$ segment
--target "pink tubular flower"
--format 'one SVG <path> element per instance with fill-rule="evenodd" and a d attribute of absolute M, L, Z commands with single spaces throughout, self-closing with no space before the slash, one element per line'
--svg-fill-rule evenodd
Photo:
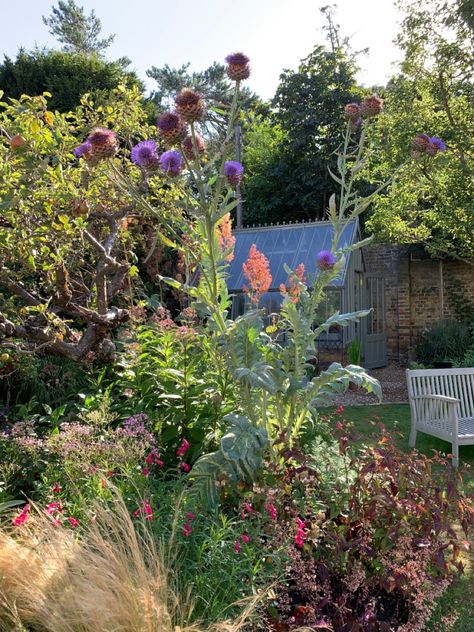
<path fill-rule="evenodd" d="M 189 442 L 184 438 L 181 444 L 178 448 L 176 452 L 177 456 L 180 457 L 184 455 L 188 450 L 190 446 Z"/>
<path fill-rule="evenodd" d="M 294 539 L 295 543 L 298 548 L 302 548 L 303 547 L 306 536 L 305 526 L 305 522 L 298 517 L 295 519 L 297 526 L 297 531 L 294 537 Z"/>
<path fill-rule="evenodd" d="M 61 489 L 62 491 L 62 486 L 58 483 L 57 482 L 53 488 L 52 487 L 52 492 L 55 493 L 60 493 Z"/>
<path fill-rule="evenodd" d="M 76 528 L 79 524 L 79 521 L 73 517 L 71 515 L 68 519 L 69 522 L 72 528 Z"/>
<path fill-rule="evenodd" d="M 242 533 L 241 535 L 240 533 L 240 537 L 245 544 L 248 544 L 250 541 L 250 539 L 248 535 Z"/>
<path fill-rule="evenodd" d="M 185 462 L 181 462 L 179 465 L 180 468 L 183 469 L 184 472 L 187 473 L 191 470 L 191 466 L 187 463 Z"/>
<path fill-rule="evenodd" d="M 62 506 L 60 502 L 52 502 L 46 506 L 46 511 L 47 515 L 51 516 L 55 511 L 62 512 Z"/>
<path fill-rule="evenodd" d="M 271 520 L 276 521 L 277 519 L 277 511 L 273 503 L 271 502 L 270 502 L 266 504 L 265 508 L 271 519 Z"/>
<path fill-rule="evenodd" d="M 196 515 L 192 512 L 186 512 L 186 514 L 185 514 L 189 521 L 192 522 L 196 517 Z"/>
<path fill-rule="evenodd" d="M 341 415 L 343 413 L 344 409 L 344 408 L 341 404 L 336 410 L 336 414 Z"/>
<path fill-rule="evenodd" d="M 183 535 L 184 533 L 185 537 L 189 537 L 190 536 L 192 532 L 192 528 L 190 524 L 189 523 L 185 523 L 183 526 Z"/>
<path fill-rule="evenodd" d="M 152 520 L 153 516 L 153 511 L 150 505 L 146 500 L 144 503 L 143 509 L 146 517 L 145 518 L 146 521 L 148 521 Z"/>
<path fill-rule="evenodd" d="M 139 508 L 137 508 L 132 514 L 132 515 L 134 518 L 138 518 L 141 513 L 141 509 Z"/>
<path fill-rule="evenodd" d="M 234 549 L 236 553 L 240 553 L 241 551 L 241 546 L 239 538 L 238 540 L 237 538 L 234 545 Z"/>
<path fill-rule="evenodd" d="M 148 477 L 150 473 L 150 470 L 148 468 L 144 467 L 143 467 L 141 471 L 141 472 L 144 477 Z"/>
<path fill-rule="evenodd" d="M 18 515 L 12 519 L 12 524 L 15 526 L 20 526 L 24 524 L 27 520 L 29 516 L 30 509 L 30 505 L 26 504 Z"/>

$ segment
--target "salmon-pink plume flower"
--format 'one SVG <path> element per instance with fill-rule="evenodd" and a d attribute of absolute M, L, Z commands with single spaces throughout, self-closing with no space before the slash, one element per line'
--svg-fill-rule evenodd
<path fill-rule="evenodd" d="M 194 136 L 195 145 L 194 147 L 193 138 L 191 134 L 187 135 L 183 142 L 183 151 L 186 157 L 191 160 L 196 158 L 196 149 L 198 156 L 202 156 L 206 150 L 206 145 L 204 140 L 197 132 Z"/>
<path fill-rule="evenodd" d="M 331 251 L 323 250 L 318 253 L 317 258 L 317 266 L 322 270 L 328 270 L 333 268 L 336 263 L 336 259 L 334 255 Z"/>
<path fill-rule="evenodd" d="M 349 121 L 354 122 L 358 121 L 361 116 L 361 106 L 356 103 L 350 103 L 345 106 L 344 111 L 344 117 Z"/>
<path fill-rule="evenodd" d="M 79 524 L 79 521 L 73 517 L 71 515 L 68 519 L 69 522 L 72 528 L 76 528 Z"/>
<path fill-rule="evenodd" d="M 217 233 L 218 245 L 221 252 L 226 253 L 226 261 L 230 262 L 234 259 L 234 254 L 233 250 L 235 242 L 235 238 L 232 232 L 232 222 L 230 213 L 227 213 L 222 219 L 217 227 Z"/>
<path fill-rule="evenodd" d="M 176 112 L 169 111 L 161 114 L 158 118 L 156 123 L 160 137 L 164 140 L 167 145 L 169 146 L 182 141 L 186 133 L 186 126 L 181 119 L 180 115 Z"/>
<path fill-rule="evenodd" d="M 175 99 L 175 107 L 177 112 L 183 120 L 191 123 L 192 122 L 203 119 L 206 111 L 206 106 L 201 94 L 198 92 L 189 88 L 183 88 L 177 95 Z"/>
<path fill-rule="evenodd" d="M 186 438 L 185 437 L 176 451 L 177 456 L 180 457 L 184 455 L 189 449 L 190 448 L 190 444 Z"/>
<path fill-rule="evenodd" d="M 364 98 L 361 104 L 361 115 L 366 118 L 378 116 L 382 112 L 383 108 L 383 101 L 377 94 L 373 94 Z"/>
<path fill-rule="evenodd" d="M 224 165 L 224 175 L 230 185 L 235 186 L 241 183 L 244 169 L 241 163 L 237 161 L 227 161 Z"/>
<path fill-rule="evenodd" d="M 92 152 L 92 146 L 90 142 L 86 141 L 85 142 L 81 144 L 73 149 L 73 153 L 76 158 L 78 158 L 82 157 L 87 158 Z"/>
<path fill-rule="evenodd" d="M 173 177 L 179 175 L 184 166 L 184 161 L 181 155 L 178 151 L 174 150 L 170 150 L 163 153 L 159 159 L 160 163 L 161 169 L 169 175 Z"/>
<path fill-rule="evenodd" d="M 250 541 L 250 537 L 245 534 L 241 533 L 243 534 L 240 534 L 240 537 L 245 544 L 248 544 Z"/>
<path fill-rule="evenodd" d="M 12 524 L 15 526 L 20 526 L 24 524 L 27 520 L 29 516 L 30 510 L 30 505 L 26 504 L 20 513 L 12 519 Z"/>
<path fill-rule="evenodd" d="M 185 537 L 189 537 L 191 535 L 192 531 L 192 527 L 189 523 L 185 523 L 183 526 L 183 535 L 184 533 Z"/>
<path fill-rule="evenodd" d="M 289 281 L 289 289 L 283 284 L 280 285 L 280 292 L 285 299 L 287 293 L 292 303 L 297 303 L 299 299 L 302 289 L 299 283 L 305 283 L 304 273 L 305 271 L 305 267 L 303 263 L 302 263 L 297 266 L 294 273 L 290 274 Z"/>
<path fill-rule="evenodd" d="M 249 283 L 249 287 L 243 285 L 243 289 L 248 295 L 253 303 L 258 304 L 261 296 L 268 291 L 271 285 L 272 277 L 270 271 L 269 261 L 264 254 L 257 250 L 256 246 L 254 243 L 250 248 L 248 260 L 242 266 L 244 274 Z"/>
<path fill-rule="evenodd" d="M 131 151 L 131 160 L 140 167 L 147 171 L 152 171 L 157 169 L 159 165 L 159 158 L 157 152 L 157 145 L 155 141 L 151 140 L 146 140 L 140 142 L 133 147 Z"/>
<path fill-rule="evenodd" d="M 235 81 L 239 81 L 247 79 L 250 75 L 250 68 L 249 64 L 250 60 L 244 53 L 240 52 L 236 52 L 228 55 L 225 59 L 226 63 L 228 64 L 226 70 L 227 74 L 230 79 Z"/>
<path fill-rule="evenodd" d="M 238 540 L 237 538 L 234 545 L 234 549 L 236 553 L 240 553 L 241 551 L 241 546 L 239 538 Z"/>

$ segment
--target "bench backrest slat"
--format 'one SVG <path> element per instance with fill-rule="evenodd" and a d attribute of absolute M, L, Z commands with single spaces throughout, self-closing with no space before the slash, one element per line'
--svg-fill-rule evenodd
<path fill-rule="evenodd" d="M 415 396 L 432 394 L 443 395 L 456 398 L 460 400 L 460 418 L 474 418 L 474 368 L 463 368 L 461 369 L 439 369 L 407 370 L 408 391 L 410 399 Z"/>

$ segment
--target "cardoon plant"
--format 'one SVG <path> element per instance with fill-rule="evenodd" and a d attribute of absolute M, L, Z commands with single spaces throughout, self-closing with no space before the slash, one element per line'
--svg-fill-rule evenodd
<path fill-rule="evenodd" d="M 204 156 L 205 144 L 197 132 L 207 109 L 201 94 L 186 88 L 176 96 L 174 111 L 161 116 L 158 122 L 159 133 L 176 147 L 160 156 L 160 165 L 180 190 L 186 219 L 177 215 L 176 222 L 169 227 L 186 262 L 187 277 L 185 283 L 169 278 L 163 280 L 187 295 L 202 319 L 216 356 L 216 365 L 225 365 L 233 377 L 238 395 L 235 410 L 224 418 L 227 428 L 221 437 L 218 450 L 199 459 L 189 473 L 202 500 L 218 501 L 219 480 L 226 479 L 235 482 L 252 479 L 261 467 L 263 457 L 278 458 L 272 446 L 282 442 L 290 447 L 304 424 L 317 422 L 316 405 L 347 389 L 350 382 L 381 396 L 379 384 L 360 367 L 335 363 L 319 375 L 314 377 L 310 362 L 315 357 L 317 336 L 336 325 L 343 327 L 367 315 L 368 311 L 332 315 L 326 322 L 316 327 L 317 309 L 327 285 L 342 272 L 347 253 L 369 243 L 370 238 L 340 251 L 339 243 L 345 228 L 367 208 L 375 195 L 387 186 L 388 182 L 382 183 L 370 196 L 360 197 L 355 188 L 356 180 L 365 163 L 364 152 L 369 132 L 383 108 L 383 101 L 376 95 L 367 96 L 360 104 L 348 104 L 343 112 L 347 122 L 343 145 L 339 153 L 337 174 L 330 173 L 340 188 L 330 199 L 328 213 L 333 229 L 332 249 L 315 254 L 313 270 L 287 269 L 290 284 L 281 288 L 284 298 L 275 326 L 266 329 L 258 304 L 261 296 L 269 287 L 269 271 L 265 256 L 253 247 L 244 269 L 248 282 L 247 291 L 255 307 L 233 321 L 230 317 L 231 300 L 226 285 L 228 263 L 232 258 L 233 241 L 229 223 L 230 213 L 238 205 L 235 188 L 241 181 L 245 169 L 232 155 L 232 142 L 238 114 L 240 82 L 249 75 L 249 59 L 241 53 L 228 56 L 228 76 L 235 79 L 234 95 L 228 118 L 228 128 L 213 156 Z M 443 151 L 441 140 L 419 135 L 412 146 L 417 149 L 408 159 L 417 159 L 416 154 Z M 123 186 L 148 211 L 154 210 L 147 198 L 127 182 Z M 182 129 L 189 124 L 189 134 L 183 144 Z"/>

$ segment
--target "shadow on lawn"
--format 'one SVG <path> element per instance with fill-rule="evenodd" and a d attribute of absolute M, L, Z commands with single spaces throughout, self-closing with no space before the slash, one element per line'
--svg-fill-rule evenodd
<path fill-rule="evenodd" d="M 466 569 L 464 575 L 455 581 L 440 599 L 430 621 L 426 627 L 426 632 L 472 632 L 474 616 L 474 553 L 472 549 L 465 560 Z M 409 404 L 385 404 L 380 405 L 359 406 L 345 407 L 341 418 L 353 424 L 359 436 L 359 443 L 370 442 L 373 434 L 377 434 L 376 423 L 383 423 L 387 430 L 393 430 L 398 431 L 395 442 L 398 448 L 404 451 L 409 451 L 408 440 L 411 422 Z M 468 492 L 474 498 L 474 446 L 461 446 L 460 451 L 460 467 Z M 428 456 L 432 455 L 434 450 L 446 455 L 450 453 L 451 445 L 446 442 L 419 432 L 417 436 L 416 449 Z M 474 549 L 474 539 L 471 535 L 471 544 Z"/>

